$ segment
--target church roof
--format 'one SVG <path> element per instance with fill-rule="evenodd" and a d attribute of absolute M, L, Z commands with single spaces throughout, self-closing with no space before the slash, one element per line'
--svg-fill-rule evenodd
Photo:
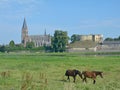
<path fill-rule="evenodd" d="M 31 35 L 29 36 L 31 40 L 43 40 L 47 41 L 50 37 L 49 35 Z"/>
<path fill-rule="evenodd" d="M 26 30 L 27 28 L 27 26 L 25 18 L 24 17 L 23 27 L 22 25 L 22 30 Z"/>

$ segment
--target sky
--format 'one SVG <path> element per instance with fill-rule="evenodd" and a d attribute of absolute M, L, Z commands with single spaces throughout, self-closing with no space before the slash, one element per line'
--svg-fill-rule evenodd
<path fill-rule="evenodd" d="M 0 45 L 4 45 L 8 44 L 12 40 L 17 44 L 21 43 L 21 31 L 23 23 L 24 18 L 25 18 L 27 23 L 29 35 L 43 35 L 45 30 L 47 34 L 54 35 L 54 31 L 57 30 L 67 31 L 69 37 L 74 34 L 86 35 L 93 34 L 103 34 L 104 38 L 110 37 L 113 38 L 120 36 L 120 0 L 0 0 Z"/>

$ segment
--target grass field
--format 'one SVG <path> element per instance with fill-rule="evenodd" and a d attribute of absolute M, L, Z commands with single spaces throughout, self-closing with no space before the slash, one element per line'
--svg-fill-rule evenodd
<path fill-rule="evenodd" d="M 86 55 L 88 56 L 82 55 L 81 55 L 78 53 L 35 53 L 22 53 L 24 54 L 16 53 L 11 53 L 9 54 L 0 54 L 0 90 L 120 90 L 120 56 L 92 56 Z M 83 83 L 81 79 L 77 76 L 77 79 L 75 83 L 73 83 L 73 79 L 71 76 L 71 82 L 67 81 L 67 77 L 63 75 L 66 73 L 64 72 L 68 69 L 77 69 L 81 71 L 86 70 L 96 70 L 103 71 L 103 79 L 98 76 L 96 80 L 96 84 L 95 85 L 91 82 L 94 82 L 90 79 L 86 79 L 89 81 L 87 83 Z"/>

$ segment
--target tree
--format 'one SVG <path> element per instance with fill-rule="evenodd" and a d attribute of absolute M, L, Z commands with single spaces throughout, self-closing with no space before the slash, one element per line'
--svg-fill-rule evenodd
<path fill-rule="evenodd" d="M 52 45 L 53 51 L 58 52 L 64 52 L 66 50 L 66 46 L 68 43 L 68 39 L 67 32 L 66 31 L 56 30 L 54 34 L 54 37 L 52 37 Z"/>
<path fill-rule="evenodd" d="M 8 46 L 6 46 L 6 50 L 9 52 L 10 51 L 14 51 L 15 49 L 15 44 L 13 40 L 10 41 Z"/>
<path fill-rule="evenodd" d="M 12 39 L 9 44 L 10 47 L 14 47 L 15 45 L 14 41 Z"/>
<path fill-rule="evenodd" d="M 114 41 L 120 41 L 120 35 L 118 38 L 114 38 Z"/>
<path fill-rule="evenodd" d="M 120 41 L 120 36 L 118 38 Z"/>
<path fill-rule="evenodd" d="M 78 41 L 80 40 L 79 35 L 75 34 L 74 33 L 71 37 L 71 43 L 75 43 L 73 42 Z"/>
<path fill-rule="evenodd" d="M 105 41 L 113 41 L 113 39 L 108 37 L 108 38 L 105 39 Z"/>
<path fill-rule="evenodd" d="M 120 41 L 120 36 L 117 38 L 109 38 L 109 37 L 104 40 L 106 41 Z"/>
<path fill-rule="evenodd" d="M 5 52 L 5 46 L 3 45 L 1 46 L 0 47 L 0 52 Z"/>
<path fill-rule="evenodd" d="M 33 42 L 27 42 L 26 44 L 26 48 L 29 49 L 31 49 L 35 46 Z"/>

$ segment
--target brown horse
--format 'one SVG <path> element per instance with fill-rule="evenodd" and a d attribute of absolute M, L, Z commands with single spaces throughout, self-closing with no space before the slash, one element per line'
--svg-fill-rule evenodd
<path fill-rule="evenodd" d="M 93 84 L 95 84 L 96 80 L 95 80 L 98 75 L 102 78 L 103 78 L 102 73 L 104 72 L 98 71 L 83 71 L 82 74 L 84 76 L 83 81 L 84 83 L 84 81 L 87 82 L 87 79 L 85 78 L 92 78 L 93 80 Z"/>
<path fill-rule="evenodd" d="M 76 69 L 72 70 L 66 70 L 66 71 L 65 75 L 69 77 L 67 78 L 70 82 L 70 80 L 69 76 L 72 76 L 74 80 L 73 82 L 75 82 L 77 74 L 81 77 L 82 80 L 82 73 L 78 70 L 74 70 Z"/>

